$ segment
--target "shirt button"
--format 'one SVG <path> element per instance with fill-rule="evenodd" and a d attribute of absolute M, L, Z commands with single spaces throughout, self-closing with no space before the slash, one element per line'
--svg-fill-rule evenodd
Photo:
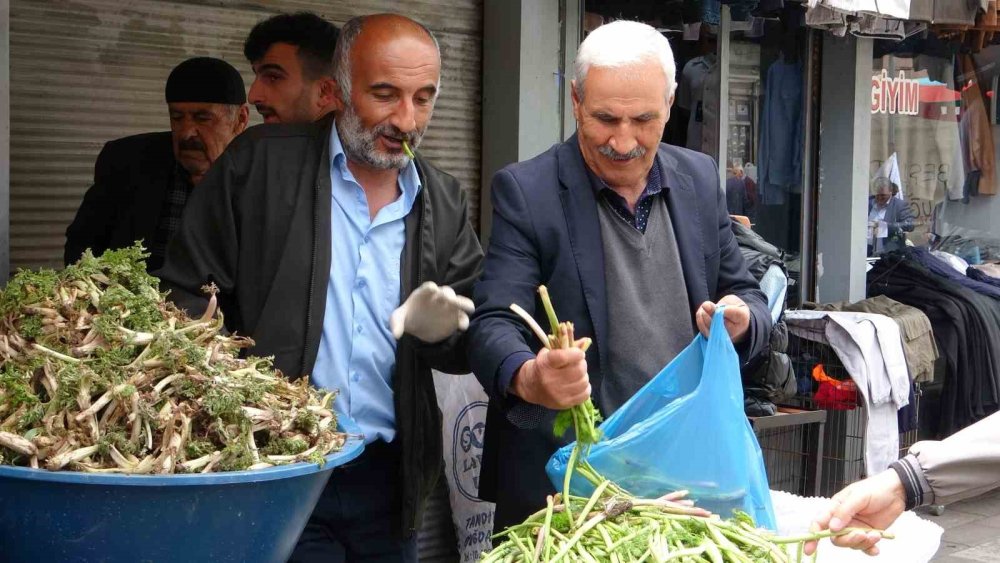
<path fill-rule="evenodd" d="M 364 243 L 368 243 L 370 242 L 370 238 L 367 234 L 366 236 L 364 236 L 363 241 Z"/>
<path fill-rule="evenodd" d="M 362 279 L 357 282 L 357 287 L 360 288 L 364 288 L 366 285 L 366 283 L 364 279 Z"/>
<path fill-rule="evenodd" d="M 363 328 L 361 325 L 357 325 L 356 328 L 356 332 L 359 334 L 363 333 Z"/>
<path fill-rule="evenodd" d="M 354 373 L 352 377 L 352 380 L 355 382 L 359 382 L 360 380 L 360 376 L 356 373 Z"/>

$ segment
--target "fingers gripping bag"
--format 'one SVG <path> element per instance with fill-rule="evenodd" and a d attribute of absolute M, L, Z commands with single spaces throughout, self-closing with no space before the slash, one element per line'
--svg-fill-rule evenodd
<path fill-rule="evenodd" d="M 597 472 L 639 498 L 657 498 L 674 491 L 688 490 L 696 505 L 729 519 L 737 509 L 751 515 L 758 526 L 775 530 L 775 520 L 761 448 L 744 412 L 738 356 L 725 328 L 720 306 L 714 315 L 708 340 L 700 335 L 668 365 L 599 427 L 603 438 L 591 446 L 583 459 Z M 574 443 L 556 451 L 546 466 L 547 473 L 556 490 L 562 490 L 566 468 Z M 572 494 L 588 497 L 595 486 L 578 473 L 573 473 L 570 486 Z"/>

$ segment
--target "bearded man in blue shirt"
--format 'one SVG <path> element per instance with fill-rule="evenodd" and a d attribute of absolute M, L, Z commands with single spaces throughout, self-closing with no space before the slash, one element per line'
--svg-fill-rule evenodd
<path fill-rule="evenodd" d="M 442 439 L 431 368 L 458 374 L 468 371 L 461 341 L 473 307 L 468 297 L 479 273 L 482 250 L 469 222 L 465 195 L 457 181 L 418 155 L 407 157 L 403 146 L 417 147 L 428 125 L 440 87 L 440 50 L 430 31 L 403 16 L 385 14 L 354 18 L 342 28 L 333 59 L 339 96 L 336 112 L 312 124 L 275 124 L 252 128 L 224 153 L 193 197 L 160 276 L 175 302 L 197 315 L 205 305 L 198 288 L 211 281 L 220 288 L 220 303 L 230 329 L 254 338 L 253 354 L 275 356 L 275 365 L 291 377 L 309 376 L 315 386 L 338 390 L 336 412 L 355 418 L 365 434 L 366 450 L 359 460 L 335 470 L 295 549 L 291 561 L 416 561 L 416 534 L 424 504 L 442 469 Z"/>

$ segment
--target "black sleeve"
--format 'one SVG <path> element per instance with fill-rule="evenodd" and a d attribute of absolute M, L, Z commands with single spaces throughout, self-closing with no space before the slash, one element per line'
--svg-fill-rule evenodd
<path fill-rule="evenodd" d="M 512 380 L 520 367 L 535 356 L 534 352 L 541 344 L 520 318 L 510 310 L 511 303 L 517 303 L 531 314 L 535 312 L 537 289 L 542 282 L 538 238 L 521 185 L 509 171 L 501 170 L 492 179 L 490 194 L 493 206 L 491 238 L 482 278 L 476 286 L 475 297 L 477 309 L 470 328 L 469 356 L 474 372 L 491 400 L 511 423 L 522 429 L 537 428 L 546 417 L 549 409 L 525 401 L 508 391 Z"/>
<path fill-rule="evenodd" d="M 717 220 L 719 228 L 719 244 L 720 248 L 717 293 L 712 299 L 717 300 L 729 294 L 739 297 L 747 304 L 750 312 L 750 324 L 747 339 L 736 346 L 742 366 L 767 349 L 772 324 L 767 300 L 758 283 L 749 272 L 732 230 L 731 222 L 726 205 L 725 194 L 718 189 L 717 207 L 718 211 Z"/>
<path fill-rule="evenodd" d="M 215 163 L 191 195 L 184 209 L 180 226 L 169 245 L 163 267 L 155 273 L 161 280 L 161 287 L 170 292 L 169 299 L 192 316 L 201 316 L 207 305 L 207 297 L 201 288 L 206 284 L 213 283 L 219 288 L 219 299 L 223 313 L 227 315 L 227 326 L 232 327 L 231 321 L 238 312 L 235 306 L 235 292 L 239 241 L 233 194 L 241 192 L 230 147 Z"/>
<path fill-rule="evenodd" d="M 64 264 L 68 265 L 76 262 L 89 247 L 97 256 L 107 250 L 112 230 L 118 224 L 122 202 L 122 198 L 126 197 L 120 183 L 128 180 L 121 175 L 122 156 L 112 148 L 111 144 L 106 144 L 99 155 L 95 165 L 93 185 L 88 189 L 72 223 L 67 227 L 64 254 Z"/>
<path fill-rule="evenodd" d="M 441 284 L 449 286 L 459 295 L 472 298 L 473 287 L 480 275 L 483 256 L 482 248 L 469 220 L 467 199 L 464 190 L 460 193 L 460 206 L 461 212 L 458 233 L 453 247 L 449 249 L 450 255 L 448 266 Z M 457 333 L 439 343 L 427 344 L 407 334 L 404 338 L 409 339 L 423 360 L 432 368 L 446 373 L 459 374 L 467 373 L 471 370 L 466 355 L 466 333 Z M 440 253 L 444 249 L 436 249 Z"/>
<path fill-rule="evenodd" d="M 912 232 L 915 227 L 913 214 L 908 203 L 903 202 L 900 207 L 900 211 L 897 217 L 897 221 L 891 224 L 890 226 L 901 231 Z"/>

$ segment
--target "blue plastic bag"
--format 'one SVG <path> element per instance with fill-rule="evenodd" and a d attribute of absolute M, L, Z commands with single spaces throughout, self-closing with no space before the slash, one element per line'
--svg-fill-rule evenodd
<path fill-rule="evenodd" d="M 738 356 L 725 328 L 720 306 L 713 317 L 709 340 L 700 335 L 668 365 L 601 425 L 603 440 L 592 445 L 586 459 L 596 471 L 639 498 L 656 498 L 677 490 L 688 490 L 696 504 L 724 517 L 732 517 L 734 510 L 742 510 L 753 517 L 758 526 L 775 530 L 775 520 L 761 449 L 744 411 Z M 556 490 L 562 490 L 566 466 L 574 444 L 569 444 L 555 453 L 545 467 Z M 571 482 L 571 493 L 589 497 L 595 486 L 575 473 Z"/>

